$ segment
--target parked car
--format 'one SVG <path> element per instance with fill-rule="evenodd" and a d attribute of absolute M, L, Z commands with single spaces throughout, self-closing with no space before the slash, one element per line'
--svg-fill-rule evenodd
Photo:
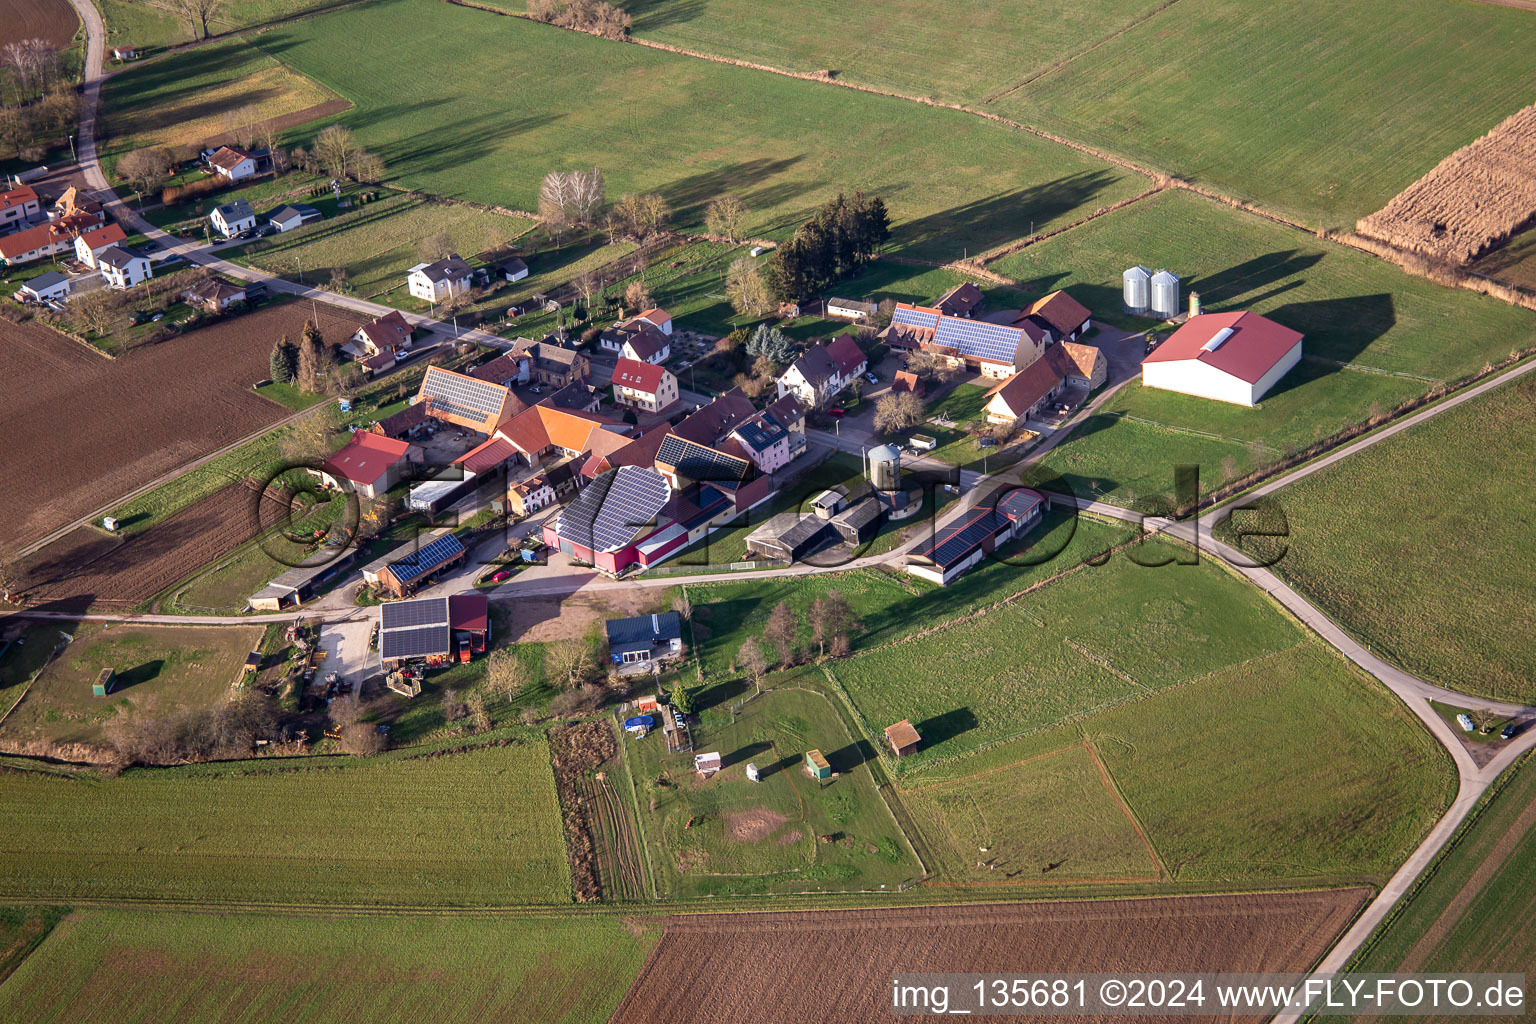
<path fill-rule="evenodd" d="M 1500 733 L 1501 739 L 1507 740 L 1512 738 L 1517 731 L 1517 723 L 1513 721 L 1506 723 Z"/>
<path fill-rule="evenodd" d="M 158 242 L 151 239 L 144 242 L 140 247 L 141 251 L 146 253 L 158 251 L 160 247 Z"/>
<path fill-rule="evenodd" d="M 874 372 L 867 372 L 863 375 L 866 381 L 871 384 L 876 384 L 879 382 L 879 378 Z"/>
<path fill-rule="evenodd" d="M 500 583 L 510 578 L 512 574 L 511 570 L 506 569 L 496 572 L 492 577 L 492 582 L 496 583 Z"/>
<path fill-rule="evenodd" d="M 530 391 L 535 394 L 542 394 L 542 387 L 535 385 L 530 387 Z"/>
<path fill-rule="evenodd" d="M 164 319 L 165 313 L 156 313 L 150 318 L 152 322 L 158 322 Z"/>
<path fill-rule="evenodd" d="M 845 409 L 835 407 L 827 410 L 829 416 L 839 419 L 844 417 L 846 413 Z"/>

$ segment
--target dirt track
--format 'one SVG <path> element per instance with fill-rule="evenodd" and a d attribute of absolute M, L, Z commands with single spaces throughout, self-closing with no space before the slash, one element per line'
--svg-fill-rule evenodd
<path fill-rule="evenodd" d="M 31 38 L 43 38 L 61 50 L 69 46 L 80 27 L 80 21 L 66 0 L 0 0 L 0 48 L 9 43 Z"/>
<path fill-rule="evenodd" d="M 267 377 L 270 348 L 283 332 L 297 339 L 311 304 L 288 302 L 134 351 L 118 359 L 107 359 L 43 326 L 0 320 L 0 398 L 6 410 L 6 444 L 0 447 L 0 479 L 6 480 L 6 499 L 0 507 L 0 548 L 18 546 L 80 517 L 166 472 L 288 415 L 291 411 L 250 391 L 250 385 Z M 319 307 L 327 339 L 339 342 L 352 333 L 357 321 L 330 307 Z"/>
<path fill-rule="evenodd" d="M 890 987 L 893 974 L 930 972 L 1299 971 L 1309 968 L 1347 924 L 1368 894 L 1362 889 L 1236 896 L 938 907 L 913 909 L 717 914 L 675 917 L 610 1021 L 625 1024 L 663 1020 L 676 1024 L 730 1021 L 740 1024 L 796 1024 L 816 1020 L 853 1024 L 891 1021 Z"/>

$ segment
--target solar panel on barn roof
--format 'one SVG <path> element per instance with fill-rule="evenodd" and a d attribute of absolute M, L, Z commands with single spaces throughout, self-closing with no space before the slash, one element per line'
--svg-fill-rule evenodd
<path fill-rule="evenodd" d="M 895 323 L 932 330 L 936 328 L 939 318 L 936 314 L 922 310 L 898 308 L 893 312 L 892 319 Z"/>
<path fill-rule="evenodd" d="M 452 557 L 463 551 L 462 545 L 454 534 L 449 533 L 432 541 L 418 550 L 415 554 L 390 565 L 391 571 L 401 583 L 409 582 L 427 574 Z"/>
<path fill-rule="evenodd" d="M 383 604 L 381 608 L 381 628 L 386 630 L 434 624 L 444 624 L 449 621 L 447 600 L 444 596 Z"/>
<path fill-rule="evenodd" d="M 448 654 L 451 649 L 451 631 L 447 623 L 404 629 L 381 631 L 380 642 L 380 655 L 383 660 L 390 660 Z"/>
<path fill-rule="evenodd" d="M 1013 328 L 968 319 L 944 317 L 940 322 L 934 338 L 936 344 L 952 346 L 963 355 L 998 362 L 1013 362 L 1017 355 L 1021 332 Z"/>

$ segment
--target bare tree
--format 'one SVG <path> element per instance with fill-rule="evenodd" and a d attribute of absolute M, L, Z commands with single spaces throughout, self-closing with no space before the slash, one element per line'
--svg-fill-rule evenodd
<path fill-rule="evenodd" d="M 487 731 L 492 728 L 493 724 L 484 695 L 478 692 L 472 692 L 467 700 L 467 709 L 472 731 L 477 733 Z"/>
<path fill-rule="evenodd" d="M 110 288 L 99 288 L 74 298 L 66 308 L 68 321 L 73 328 L 83 334 L 94 334 L 99 337 L 109 337 L 127 325 L 128 315 L 128 306 L 122 293 Z"/>
<path fill-rule="evenodd" d="M 566 229 L 571 225 L 572 193 L 573 186 L 568 173 L 555 171 L 547 174 L 541 184 L 538 202 L 538 214 L 546 229 L 553 234 L 558 244 Z"/>
<path fill-rule="evenodd" d="M 722 236 L 734 244 L 742 241 L 742 225 L 746 212 L 745 204 L 737 197 L 729 195 L 711 201 L 706 208 L 705 219 L 706 228 L 710 233 Z"/>
<path fill-rule="evenodd" d="M 624 305 L 626 309 L 632 309 L 638 313 L 653 306 L 653 296 L 643 280 L 638 278 L 626 284 L 624 296 Z"/>
<path fill-rule="evenodd" d="M 501 698 L 510 700 L 532 683 L 532 672 L 513 648 L 502 648 L 492 652 L 488 660 L 484 685 L 490 693 Z"/>
<path fill-rule="evenodd" d="M 418 246 L 418 257 L 426 263 L 447 257 L 456 251 L 454 241 L 451 235 L 445 231 L 438 231 L 422 239 Z"/>
<path fill-rule="evenodd" d="M 784 602 L 779 602 L 772 610 L 764 630 L 764 639 L 773 644 L 779 655 L 779 663 L 786 668 L 793 663 L 793 658 L 798 631 L 798 618 L 793 610 Z"/>
<path fill-rule="evenodd" d="M 833 643 L 835 655 L 838 645 L 834 642 L 840 637 L 847 639 L 850 633 L 858 629 L 859 624 L 850 606 L 839 590 L 831 590 L 825 595 L 814 599 L 808 611 L 807 621 L 812 633 L 812 640 L 819 645 L 821 653 L 825 655 L 829 643 Z"/>
<path fill-rule="evenodd" d="M 755 317 L 764 315 L 774 307 L 771 292 L 761 271 L 754 261 L 746 257 L 742 257 L 732 262 L 727 273 L 726 284 L 726 293 L 734 309 L 739 313 Z"/>
<path fill-rule="evenodd" d="M 590 310 L 593 295 L 602 289 L 604 282 L 601 272 L 597 269 L 588 269 L 579 274 L 572 282 L 573 287 L 581 297 L 583 306 Z"/>
<path fill-rule="evenodd" d="M 359 183 L 376 184 L 383 181 L 387 175 L 387 169 L 384 160 L 374 153 L 364 150 L 359 150 L 355 155 L 353 172 L 356 179 Z"/>
<path fill-rule="evenodd" d="M 912 429 L 923 421 L 924 409 L 922 399 L 912 392 L 898 392 L 884 395 L 876 402 L 874 422 L 875 429 L 885 435 Z"/>
<path fill-rule="evenodd" d="M 595 660 L 591 646 L 585 639 L 569 638 L 551 643 L 545 651 L 546 675 L 563 686 L 575 688 L 585 682 L 595 667 Z"/>
<path fill-rule="evenodd" d="M 581 224 L 592 224 L 605 203 L 605 185 L 602 173 L 595 166 L 591 171 L 585 172 L 579 171 L 569 172 L 569 214 L 572 219 Z"/>
<path fill-rule="evenodd" d="M 911 352 L 906 362 L 906 370 L 925 379 L 942 382 L 951 378 L 957 373 L 957 369 L 949 359 L 941 354 L 924 351 Z"/>
<path fill-rule="evenodd" d="M 359 152 L 359 148 L 350 129 L 341 125 L 332 125 L 323 129 L 317 136 L 314 144 L 313 151 L 319 165 L 335 178 L 345 178 L 354 168 L 355 161 Z"/>
<path fill-rule="evenodd" d="M 170 176 L 174 163 L 168 150 L 157 146 L 128 152 L 117 162 L 117 173 L 136 189 L 146 193 L 152 192 L 160 188 Z"/>
<path fill-rule="evenodd" d="M 224 0 L 170 0 L 170 8 L 187 20 L 194 39 L 207 38 L 210 34 L 209 22 L 223 9 Z"/>
<path fill-rule="evenodd" d="M 739 646 L 737 660 L 741 666 L 757 692 L 761 692 L 762 681 L 768 669 L 768 662 L 758 642 L 749 637 Z"/>

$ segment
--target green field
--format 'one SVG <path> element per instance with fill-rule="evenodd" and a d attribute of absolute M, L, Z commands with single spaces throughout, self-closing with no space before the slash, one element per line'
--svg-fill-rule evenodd
<path fill-rule="evenodd" d="M 1197 463 L 1206 490 L 1422 394 L 1437 383 L 1459 379 L 1536 341 L 1536 319 L 1528 312 L 1489 298 L 1406 275 L 1383 261 L 1184 192 L 1170 191 L 998 261 L 993 268 L 1014 277 L 1029 294 L 1065 286 L 1100 318 L 1129 327 L 1152 327 L 1152 321 L 1128 316 L 1120 310 L 1120 274 L 1136 262 L 1173 269 L 1183 277 L 1183 294 L 1198 290 L 1205 311 L 1252 309 L 1304 333 L 1304 360 L 1253 409 L 1131 385 L 1115 395 L 1043 463 L 1066 477 L 1083 497 L 1095 492 L 1119 501 L 1172 489 L 1172 464 Z"/>
<path fill-rule="evenodd" d="M 109 45 L 134 45 L 142 52 L 192 41 L 192 31 L 185 17 L 173 13 L 168 7 L 136 0 L 95 0 L 106 24 Z M 223 6 L 210 20 L 210 29 L 215 35 L 257 26 L 337 5 L 338 0 L 243 0 L 241 4 Z M 104 58 L 110 62 L 110 50 Z"/>
<path fill-rule="evenodd" d="M 877 728 L 909 718 L 925 739 L 918 753 L 901 760 L 904 773 L 934 760 L 951 758 L 1014 736 L 1070 721 L 1103 707 L 1144 698 L 1156 692 L 1294 646 L 1302 638 L 1257 589 L 1212 564 L 1147 568 L 1120 554 L 1101 567 L 1087 567 L 1032 594 L 972 620 L 957 623 L 910 643 L 890 643 L 828 666 L 868 722 Z M 1138 555 L 1150 563 L 1176 552 L 1158 544 Z"/>
<path fill-rule="evenodd" d="M 869 743 L 854 738 L 829 697 L 790 676 L 747 703 L 733 717 L 728 698 L 702 707 L 694 738 L 695 752 L 720 751 L 725 769 L 706 779 L 693 772 L 693 754 L 666 754 L 661 733 L 624 741 L 641 805 L 641 825 L 663 894 L 696 895 L 891 889 L 922 874 L 896 822 L 877 791 Z M 837 775 L 828 782 L 817 782 L 802 769 L 805 751 L 819 748 Z M 761 770 L 760 782 L 749 782 L 744 772 L 749 761 Z"/>
<path fill-rule="evenodd" d="M 547 746 L 538 734 L 521 733 L 515 745 L 420 758 L 423 748 L 364 760 L 342 757 L 252 761 L 130 771 L 115 779 L 65 778 L 30 772 L 0 773 L 0 800 L 7 808 L 8 827 L 0 834 L 0 856 L 7 864 L 0 895 L 66 902 L 73 899 L 168 899 L 244 903 L 475 906 L 569 902 L 570 884 Z"/>
<path fill-rule="evenodd" d="M 319 1024 L 364 1020 L 384 1022 L 517 1020 L 544 1023 L 601 1024 L 606 1021 L 661 934 L 656 924 L 609 915 L 477 918 L 425 916 L 403 918 L 290 916 L 85 910 L 70 915 L 0 990 L 0 1018 L 35 1023 L 110 1019 L 125 1024 L 152 1024 L 173 1019 L 191 1024 L 232 1024 L 259 1020 Z"/>
<path fill-rule="evenodd" d="M 742 197 L 750 212 L 749 231 L 782 237 L 831 193 L 858 188 L 883 195 L 893 213 L 896 247 L 913 254 L 949 259 L 1072 220 L 1142 189 L 1144 179 L 1045 140 L 964 114 L 692 59 L 429 0 L 384 0 L 271 29 L 251 38 L 251 46 L 355 103 L 339 120 L 353 127 L 361 144 L 385 158 L 397 185 L 524 210 L 533 209 L 540 180 L 550 170 L 598 166 L 604 171 L 610 198 L 631 191 L 659 191 L 673 208 L 676 227 L 697 228 L 707 201 L 725 193 Z M 252 75 L 248 49 L 222 45 L 166 57 L 114 78 L 107 91 L 114 129 L 144 135 L 152 122 L 167 130 L 170 120 L 145 113 L 218 87 L 219 74 Z M 439 74 L 400 75 L 407 65 L 454 69 L 447 89 Z M 513 91 L 520 99 L 509 113 L 503 98 Z M 319 123 L 297 133 L 307 140 Z"/>
<path fill-rule="evenodd" d="M 1244 197 L 1315 226 L 1351 227 L 1356 218 L 1379 207 L 1443 158 L 1530 102 L 1536 87 L 1536 22 L 1524 11 L 1487 4 L 1438 0 L 1364 0 L 1344 5 L 1322 0 L 1292 0 L 1276 5 L 1230 0 L 1184 0 L 988 108 Z"/>
<path fill-rule="evenodd" d="M 102 743 L 101 726 L 117 714 L 152 708 L 164 714 L 180 707 L 207 707 L 224 699 L 238 679 L 245 659 L 261 640 L 260 626 L 244 628 L 180 626 L 140 627 L 126 624 L 82 625 L 71 644 L 52 661 L 0 727 L 0 735 L 13 742 L 41 741 L 94 744 Z M 92 685 L 102 668 L 113 668 L 118 677 L 114 690 L 105 697 L 93 696 Z"/>
<path fill-rule="evenodd" d="M 1536 768 L 1529 757 L 1504 775 L 1494 795 L 1483 803 L 1414 891 L 1400 904 L 1348 967 L 1352 971 L 1385 972 L 1531 972 L 1536 966 L 1536 933 L 1529 926 L 1536 899 L 1536 830 L 1532 822 L 1536 798 Z"/>
<path fill-rule="evenodd" d="M 1528 484 L 1536 475 L 1536 444 L 1528 427 L 1536 382 L 1528 378 L 1479 397 L 1284 489 L 1274 496 L 1288 523 L 1287 552 L 1274 569 L 1376 653 L 1425 678 L 1459 691 L 1528 702 L 1536 699 L 1536 652 L 1528 638 L 1536 603 L 1529 572 L 1534 550 Z M 1249 530 L 1266 524 L 1258 513 L 1248 513 L 1241 525 Z"/>

